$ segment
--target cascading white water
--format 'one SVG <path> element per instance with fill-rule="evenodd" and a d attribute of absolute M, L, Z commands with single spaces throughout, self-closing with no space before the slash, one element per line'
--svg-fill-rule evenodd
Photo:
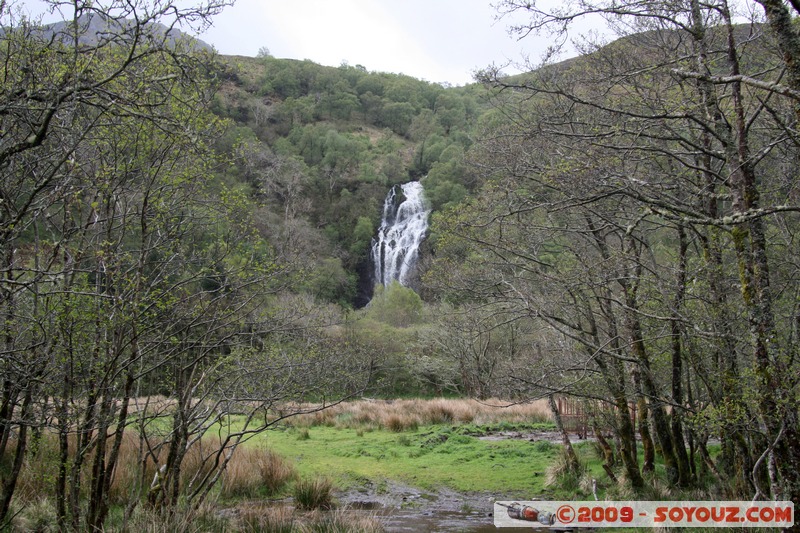
<path fill-rule="evenodd" d="M 387 196 L 384 205 L 382 222 L 377 235 L 372 244 L 372 257 L 375 268 L 375 281 L 386 286 L 396 279 L 402 285 L 407 285 L 417 259 L 419 247 L 425 237 L 428 227 L 428 218 L 430 211 L 425 200 L 422 185 L 418 182 L 409 182 L 401 186 L 404 200 L 398 204 L 397 186 L 393 187 Z"/>

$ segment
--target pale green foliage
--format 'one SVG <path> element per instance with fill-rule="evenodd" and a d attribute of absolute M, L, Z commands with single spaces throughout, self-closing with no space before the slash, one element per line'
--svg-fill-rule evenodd
<path fill-rule="evenodd" d="M 340 259 L 330 257 L 320 259 L 312 270 L 305 275 L 302 288 L 325 302 L 336 302 L 346 307 L 353 296 L 355 286 L 354 279 L 343 267 Z"/>
<path fill-rule="evenodd" d="M 372 222 L 370 218 L 362 216 L 358 218 L 356 225 L 353 231 L 352 244 L 350 248 L 350 252 L 355 255 L 360 255 L 365 253 L 369 247 L 375 230 Z"/>
<path fill-rule="evenodd" d="M 412 289 L 404 287 L 394 280 L 387 288 L 381 285 L 376 286 L 375 293 L 367 311 L 367 316 L 395 327 L 405 328 L 420 322 L 422 318 L 423 304 L 418 294 Z"/>
<path fill-rule="evenodd" d="M 447 163 L 436 163 L 432 169 L 425 182 L 425 190 L 427 199 L 430 201 L 433 208 L 439 210 L 456 205 L 465 199 L 469 194 L 467 188 L 459 182 L 455 175 L 459 171 L 460 165 L 449 162 Z"/>

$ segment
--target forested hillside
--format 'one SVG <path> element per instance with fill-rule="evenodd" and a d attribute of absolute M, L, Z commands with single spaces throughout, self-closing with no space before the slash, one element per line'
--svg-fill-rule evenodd
<path fill-rule="evenodd" d="M 393 185 L 422 179 L 431 205 L 437 210 L 462 201 L 476 185 L 472 170 L 465 163 L 465 152 L 470 148 L 482 103 L 479 88 L 448 88 L 396 74 L 368 72 L 361 66 L 324 67 L 309 61 L 282 60 L 266 56 L 258 58 L 223 57 L 222 88 L 211 106 L 215 113 L 234 122 L 215 147 L 230 158 L 232 165 L 224 172 L 224 178 L 243 187 L 268 220 L 268 238 L 287 258 L 306 266 L 302 289 L 319 299 L 350 307 L 368 302 L 372 289 L 368 266 L 370 243 L 379 225 L 384 198 Z"/>
<path fill-rule="evenodd" d="M 510 78 L 489 68 L 470 87 L 449 87 L 345 64 L 335 68 L 275 57 L 222 57 L 168 31 L 183 24 L 199 30 L 229 2 L 218 0 L 193 8 L 168 1 L 131 0 L 127 2 L 73 2 L 73 18 L 45 29 L 1 1 L 0 195 L 0 528 L 43 493 L 59 530 L 102 530 L 112 517 L 124 530 L 142 506 L 164 516 L 198 508 L 217 493 L 237 446 L 297 414 L 321 410 L 351 397 L 450 396 L 521 401 L 564 395 L 576 401 L 600 444 L 608 481 L 646 499 L 660 487 L 706 499 L 800 499 L 800 351 L 799 214 L 800 10 L 777 0 L 759 0 L 753 22 L 734 17 L 727 2 L 586 2 L 548 13 L 529 2 L 502 0 L 497 8 L 531 17 L 517 32 L 562 31 L 584 15 L 601 13 L 613 21 L 621 37 L 607 46 L 585 44 L 581 56 Z M 434 213 L 414 286 L 372 286 L 369 252 L 391 186 L 419 179 Z M 89 15 L 104 17 L 99 33 Z"/>

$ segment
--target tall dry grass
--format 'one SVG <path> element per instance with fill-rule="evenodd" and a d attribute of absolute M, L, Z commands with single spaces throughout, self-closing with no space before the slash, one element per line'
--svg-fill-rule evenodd
<path fill-rule="evenodd" d="M 292 463 L 267 448 L 259 447 L 248 447 L 240 446 L 235 452 L 224 473 L 221 494 L 223 498 L 243 497 L 274 496 L 281 492 L 289 483 L 297 478 L 297 473 Z"/>
<path fill-rule="evenodd" d="M 27 531 L 41 533 L 55 533 L 58 531 L 57 518 L 57 513 L 55 505 L 49 498 L 43 496 L 39 498 L 27 501 L 22 505 L 12 504 L 12 517 L 7 527 L 7 531 Z"/>
<path fill-rule="evenodd" d="M 123 435 L 123 440 L 121 444 L 119 455 L 109 490 L 109 501 L 113 504 L 119 504 L 141 496 L 146 488 L 153 479 L 156 471 L 156 465 L 152 458 L 146 452 L 146 447 L 140 446 L 140 439 L 134 432 L 126 431 Z"/>
<path fill-rule="evenodd" d="M 109 498 L 112 503 L 123 503 L 144 496 L 155 481 L 157 470 L 163 467 L 170 450 L 170 445 L 159 438 L 152 438 L 145 443 L 135 431 L 125 431 L 109 492 Z M 202 480 L 215 466 L 214 457 L 222 445 L 218 437 L 202 439 L 187 450 L 181 464 L 180 477 L 181 490 Z"/>
<path fill-rule="evenodd" d="M 277 506 L 269 505 L 264 505 L 260 506 L 240 509 L 240 515 L 238 519 L 239 530 L 243 532 L 250 533 L 270 532 L 271 533 L 295 533 L 299 527 L 299 523 L 294 511 L 291 507 L 281 505 Z"/>
<path fill-rule="evenodd" d="M 296 478 L 296 471 L 291 463 L 267 449 L 240 445 L 234 453 L 222 477 L 221 497 L 268 496 L 275 495 Z M 145 497 L 155 479 L 157 469 L 163 465 L 169 453 L 169 444 L 157 439 L 151 439 L 147 445 L 134 430 L 124 433 L 109 492 L 109 500 L 112 505 L 122 504 Z M 55 499 L 55 480 L 59 466 L 59 455 L 57 435 L 45 432 L 25 458 L 15 493 L 15 501 L 23 505 L 31 505 Z M 183 461 L 180 474 L 181 490 L 185 490 L 190 484 L 199 482 L 217 466 L 216 456 L 222 444 L 218 437 L 202 439 L 188 450 Z M 85 467 L 82 472 L 82 487 L 87 487 L 93 459 L 90 455 L 84 461 Z M 13 441 L 6 451 L 4 460 L 8 461 L 14 452 Z M 70 457 L 75 454 L 75 438 L 70 438 L 69 443 Z M 149 451 L 157 453 L 156 460 Z"/>
<path fill-rule="evenodd" d="M 44 433 L 41 438 L 28 448 L 18 480 L 14 496 L 17 502 L 36 505 L 40 502 L 51 498 L 54 494 L 55 481 L 58 470 L 57 466 L 59 454 L 57 439 L 53 436 Z M 16 452 L 16 444 L 12 439 L 6 451 L 6 455 L 3 459 L 9 463 Z"/>
<path fill-rule="evenodd" d="M 190 510 L 183 508 L 176 512 L 167 511 L 150 506 L 141 505 L 136 508 L 130 518 L 125 524 L 111 522 L 103 531 L 113 532 L 160 533 L 193 533 L 211 531 L 222 533 L 241 531 L 212 504 L 205 504 L 196 510 Z"/>
<path fill-rule="evenodd" d="M 282 505 L 259 504 L 259 505 L 239 508 L 239 517 L 235 526 L 237 531 L 249 533 L 311 533 L 315 532 L 338 533 L 379 533 L 385 530 L 376 516 L 350 512 L 346 510 L 299 512 L 291 507 Z"/>
<path fill-rule="evenodd" d="M 323 477 L 316 477 L 312 479 L 301 479 L 295 484 L 293 493 L 295 504 L 298 508 L 307 510 L 324 509 L 331 509 L 333 506 L 333 483 L 330 479 Z"/>
<path fill-rule="evenodd" d="M 355 428 L 367 426 L 395 431 L 405 431 L 422 425 L 439 424 L 457 424 L 470 423 L 485 425 L 505 422 L 518 423 L 551 422 L 552 417 L 546 400 L 524 403 L 513 403 L 495 399 L 480 402 L 476 400 L 435 398 L 437 399 L 415 399 L 381 400 L 366 399 L 342 403 L 324 410 L 292 417 L 288 422 L 296 427 L 306 427 L 321 426 Z M 307 404 L 306 409 L 314 407 Z"/>

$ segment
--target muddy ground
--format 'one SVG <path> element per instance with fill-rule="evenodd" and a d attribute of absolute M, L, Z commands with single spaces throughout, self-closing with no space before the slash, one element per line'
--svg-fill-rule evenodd
<path fill-rule="evenodd" d="M 494 502 L 514 500 L 524 501 L 535 500 L 539 496 L 530 494 L 499 494 L 486 491 L 459 492 L 445 487 L 430 490 L 422 489 L 391 480 L 371 479 L 363 481 L 353 488 L 337 492 L 335 496 L 336 508 L 357 514 L 367 515 L 379 519 L 387 533 L 420 532 L 456 532 L 473 533 L 537 531 L 555 533 L 569 530 L 551 527 L 505 528 L 499 531 L 494 525 Z M 521 432 L 517 431 L 502 431 L 474 436 L 487 440 L 520 439 L 534 442 L 542 440 L 561 444 L 561 434 L 554 431 Z M 291 498 L 273 502 L 277 505 L 293 505 Z M 570 438 L 574 444 L 583 441 L 577 435 L 571 434 Z"/>
<path fill-rule="evenodd" d="M 370 481 L 357 488 L 341 492 L 337 496 L 338 506 L 350 509 L 354 512 L 370 513 L 379 519 L 388 533 L 413 532 L 452 532 L 485 533 L 498 531 L 493 522 L 494 501 L 512 498 L 526 499 L 518 495 L 497 494 L 486 492 L 461 493 L 445 488 L 433 490 L 424 490 L 392 481 L 374 482 Z M 551 528 L 515 528 L 502 531 L 547 531 Z"/>
<path fill-rule="evenodd" d="M 380 519 L 388 533 L 417 532 L 448 532 L 485 533 L 498 531 L 493 522 L 494 501 L 517 499 L 523 501 L 535 499 L 537 495 L 513 494 L 498 494 L 482 491 L 464 493 L 445 488 L 425 490 L 388 480 L 384 481 L 367 481 L 360 487 L 340 492 L 337 498 L 339 505 L 357 512 L 371 513 Z M 562 440 L 561 433 L 554 431 L 500 431 L 475 437 L 484 440 L 520 439 L 533 442 L 544 441 L 561 444 Z M 503 529 L 503 531 L 549 531 L 553 533 L 559 528 L 530 527 L 517 529 Z M 574 444 L 588 440 L 575 434 L 570 434 L 570 440 Z"/>

